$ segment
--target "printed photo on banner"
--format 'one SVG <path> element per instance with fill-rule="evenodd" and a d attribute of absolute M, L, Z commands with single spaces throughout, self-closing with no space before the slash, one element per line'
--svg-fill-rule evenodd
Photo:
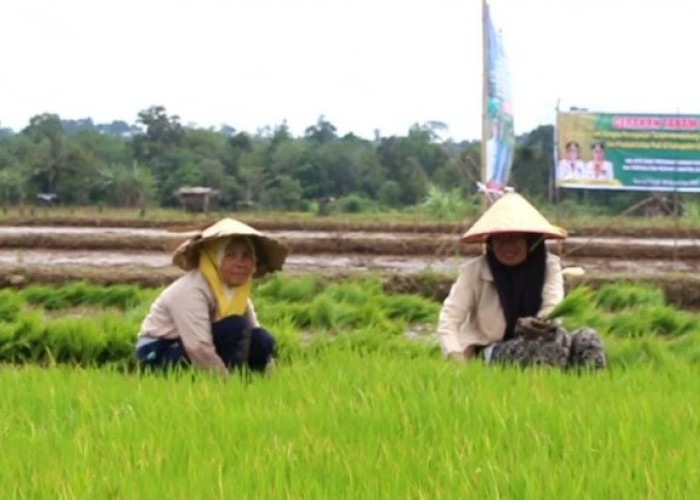
<path fill-rule="evenodd" d="M 694 192 L 700 191 L 700 115 L 655 115 L 581 112 L 558 112 L 556 137 L 558 142 L 555 170 L 556 186 L 563 188 L 605 189 Z"/>

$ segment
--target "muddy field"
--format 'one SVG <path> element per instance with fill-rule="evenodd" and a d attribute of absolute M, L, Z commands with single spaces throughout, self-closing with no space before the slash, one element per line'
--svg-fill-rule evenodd
<path fill-rule="evenodd" d="M 268 230 L 269 234 L 284 242 L 292 255 L 316 256 L 322 254 L 417 257 L 439 259 L 456 256 L 478 255 L 482 249 L 477 245 L 464 245 L 459 242 L 459 232 L 452 233 L 399 232 L 292 230 Z M 0 249 L 30 249 L 129 252 L 169 252 L 194 232 L 178 232 L 155 228 L 105 228 L 65 226 L 58 227 L 42 226 L 0 226 Z M 659 260 L 677 262 L 686 261 L 688 266 L 700 260 L 700 239 L 689 238 L 587 237 L 573 236 L 562 242 L 549 243 L 550 250 L 566 259 L 594 258 L 626 261 L 631 260 Z M 105 253 L 99 260 L 107 259 L 109 254 Z"/>
<path fill-rule="evenodd" d="M 151 223 L 135 227 L 113 221 L 113 225 L 107 226 L 101 221 L 62 219 L 49 226 L 45 219 L 24 224 L 0 223 L 0 284 L 20 285 L 35 282 L 63 282 L 74 279 L 86 279 L 102 283 L 133 282 L 148 285 L 160 285 L 168 282 L 181 273 L 170 262 L 170 251 L 203 224 L 181 223 Z M 362 271 L 382 272 L 390 286 L 399 289 L 407 288 L 438 298 L 444 296 L 459 265 L 465 257 L 478 254 L 481 250 L 478 245 L 461 245 L 458 239 L 461 230 L 457 225 L 361 224 L 324 227 L 322 220 L 305 226 L 282 227 L 277 223 L 257 224 L 260 228 L 285 242 L 291 251 L 284 269 L 289 272 L 315 271 L 335 276 Z M 694 279 L 700 269 L 700 236 L 685 231 L 682 238 L 666 236 L 664 227 L 653 233 L 599 236 L 572 236 L 562 243 L 550 243 L 550 250 L 560 255 L 565 268 L 583 268 L 584 275 L 566 277 L 569 284 L 585 281 L 593 284 L 622 279 L 646 280 L 662 284 L 674 303 L 700 308 L 700 283 Z"/>
<path fill-rule="evenodd" d="M 321 217 L 305 218 L 258 218 L 249 214 L 240 214 L 239 219 L 262 231 L 311 231 L 334 232 L 407 233 L 419 233 L 458 234 L 463 231 L 470 225 L 469 221 L 459 222 L 424 222 L 420 220 L 397 222 L 343 221 Z M 570 236 L 589 237 L 615 237 L 700 239 L 700 225 L 687 221 L 678 222 L 670 218 L 660 218 L 649 222 L 642 219 L 629 219 L 620 218 L 600 223 L 592 221 L 578 222 L 572 224 L 555 222 L 567 228 Z M 125 228 L 133 229 L 138 228 L 162 229 L 172 232 L 185 232 L 200 229 L 216 221 L 216 218 L 199 217 L 195 220 L 154 220 L 143 218 L 120 218 L 76 216 L 51 216 L 48 212 L 44 215 L 29 217 L 15 217 L 0 218 L 0 226 L 34 227 L 39 226 L 62 227 L 80 227 Z"/>

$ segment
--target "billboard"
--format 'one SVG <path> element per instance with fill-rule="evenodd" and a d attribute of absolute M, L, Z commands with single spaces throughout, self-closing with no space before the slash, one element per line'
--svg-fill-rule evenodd
<path fill-rule="evenodd" d="M 596 113 L 583 111 L 557 113 L 557 157 L 555 163 L 556 186 L 566 188 L 607 189 L 650 191 L 700 192 L 700 115 L 637 114 L 615 113 Z"/>
<path fill-rule="evenodd" d="M 482 128 L 483 132 L 482 143 L 485 147 L 482 163 L 482 181 L 488 191 L 499 192 L 504 191 L 508 180 L 513 158 L 515 139 L 513 123 L 513 111 L 508 63 L 501 34 L 494 25 L 489 5 L 483 1 L 484 67 L 484 108 Z"/>

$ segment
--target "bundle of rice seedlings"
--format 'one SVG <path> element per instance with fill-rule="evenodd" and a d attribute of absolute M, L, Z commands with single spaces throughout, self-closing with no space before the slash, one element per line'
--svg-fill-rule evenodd
<path fill-rule="evenodd" d="M 0 322 L 10 322 L 15 321 L 24 304 L 24 297 L 9 290 L 0 290 Z"/>
<path fill-rule="evenodd" d="M 411 322 L 427 322 L 436 323 L 440 305 L 433 301 L 424 298 L 417 295 L 402 294 L 400 295 L 385 295 L 378 297 L 381 308 L 384 310 L 389 318 L 401 318 Z"/>
<path fill-rule="evenodd" d="M 267 297 L 285 301 L 310 301 L 321 291 L 322 286 L 318 277 L 310 275 L 289 278 L 276 275 L 257 287 L 254 293 L 255 297 Z"/>
<path fill-rule="evenodd" d="M 49 310 L 54 310 L 66 308 L 70 305 L 64 293 L 58 290 L 57 288 L 45 285 L 32 285 L 23 289 L 21 293 L 28 302 L 35 305 L 39 305 Z"/>
<path fill-rule="evenodd" d="M 564 299 L 547 315 L 546 319 L 551 320 L 566 316 L 575 316 L 582 315 L 593 306 L 593 293 L 590 288 L 583 286 L 574 289 L 566 295 Z"/>
<path fill-rule="evenodd" d="M 656 334 L 667 336 L 673 336 L 680 335 L 694 331 L 698 331 L 700 323 L 697 316 L 686 311 L 678 310 L 672 307 L 666 306 L 659 306 L 648 309 L 650 327 Z"/>
<path fill-rule="evenodd" d="M 607 326 L 607 330 L 610 335 L 623 338 L 635 338 L 654 333 L 650 326 L 648 316 L 638 311 L 631 311 L 629 312 L 620 312 L 610 316 L 609 322 Z"/>
<path fill-rule="evenodd" d="M 665 305 L 665 297 L 662 289 L 652 284 L 636 283 L 616 283 L 603 285 L 596 293 L 595 302 L 597 306 L 605 308 L 609 310 L 614 311 L 631 307 L 644 306 L 661 306 Z"/>

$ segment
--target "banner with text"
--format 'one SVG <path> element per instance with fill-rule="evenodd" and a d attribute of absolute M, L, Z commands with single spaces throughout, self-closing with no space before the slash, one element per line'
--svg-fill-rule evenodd
<path fill-rule="evenodd" d="M 484 74 L 484 108 L 482 129 L 483 131 L 482 144 L 485 144 L 484 165 L 482 169 L 482 180 L 489 191 L 502 192 L 505 188 L 509 178 L 513 157 L 515 138 L 513 122 L 513 108 L 511 94 L 510 76 L 506 54 L 501 34 L 494 25 L 489 5 L 484 1 L 483 27 L 485 59 L 486 68 Z"/>
<path fill-rule="evenodd" d="M 558 155 L 555 174 L 557 187 L 566 188 L 700 192 L 700 115 L 633 114 L 578 112 L 560 112 L 557 116 Z"/>

